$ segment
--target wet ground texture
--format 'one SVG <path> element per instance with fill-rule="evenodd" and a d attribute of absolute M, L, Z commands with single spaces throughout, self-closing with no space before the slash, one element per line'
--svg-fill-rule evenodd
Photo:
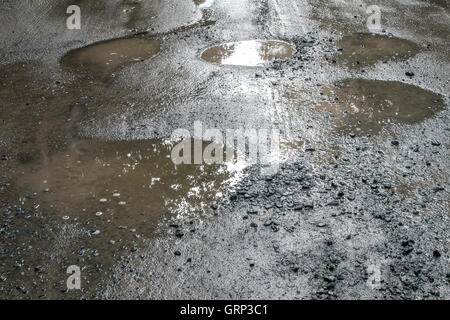
<path fill-rule="evenodd" d="M 15 299 L 356 299 L 450 299 L 449 192 L 449 90 L 450 56 L 448 51 L 449 9 L 446 1 L 376 1 L 381 10 L 381 28 L 373 32 L 367 28 L 366 4 L 361 1 L 254 0 L 60 1 L 41 0 L 32 2 L 2 1 L 0 67 L 0 298 Z M 280 129 L 281 164 L 275 175 L 261 175 L 258 164 L 242 163 L 176 165 L 169 159 L 175 142 L 169 138 L 179 127 L 192 132 L 196 120 L 206 129 Z M 73 4 L 81 7 L 81 30 L 66 29 L 67 7 Z M 67 290 L 67 268 L 74 264 L 81 268 L 81 290 Z"/>

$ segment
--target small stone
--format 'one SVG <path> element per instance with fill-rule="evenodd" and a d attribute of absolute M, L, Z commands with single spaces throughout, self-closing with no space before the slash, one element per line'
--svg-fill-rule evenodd
<path fill-rule="evenodd" d="M 414 72 L 409 71 L 405 73 L 406 76 L 413 77 L 415 75 Z"/>
<path fill-rule="evenodd" d="M 273 220 L 269 219 L 264 222 L 264 226 L 266 226 L 267 227 L 272 225 L 273 224 Z"/>
<path fill-rule="evenodd" d="M 96 212 L 96 216 L 102 216 L 103 213 L 101 212 Z"/>
<path fill-rule="evenodd" d="M 433 257 L 438 258 L 442 257 L 441 256 L 441 254 L 438 250 L 434 250 L 433 253 Z"/>
<path fill-rule="evenodd" d="M 173 253 L 177 256 L 180 256 L 181 254 L 181 252 L 180 251 L 176 251 Z"/>
<path fill-rule="evenodd" d="M 237 200 L 237 193 L 233 192 L 230 192 L 229 194 L 230 200 L 235 201 Z"/>
<path fill-rule="evenodd" d="M 394 146 L 399 146 L 400 143 L 398 142 L 400 141 L 394 140 L 390 142 L 392 143 L 391 144 Z"/>
<path fill-rule="evenodd" d="M 103 198 L 98 201 L 101 203 L 106 203 L 107 201 L 107 199 Z"/>
<path fill-rule="evenodd" d="M 211 205 L 211 207 L 213 210 L 217 210 L 218 209 L 218 205 L 215 203 Z"/>
<path fill-rule="evenodd" d="M 96 231 L 91 231 L 91 234 L 94 235 L 99 235 L 100 234 L 100 230 L 94 230 Z"/>
<path fill-rule="evenodd" d="M 25 294 L 27 294 L 27 290 L 22 286 L 17 286 L 16 289 L 22 293 Z"/>
<path fill-rule="evenodd" d="M 305 209 L 313 209 L 314 208 L 314 204 L 312 202 L 310 203 L 305 203 L 304 206 Z"/>
<path fill-rule="evenodd" d="M 374 213 L 373 216 L 373 217 L 377 219 L 384 220 L 386 216 L 385 215 L 384 213 L 376 212 L 378 213 Z"/>
<path fill-rule="evenodd" d="M 175 233 L 176 237 L 180 238 L 184 236 L 183 230 L 182 232 L 180 229 L 177 229 Z"/>

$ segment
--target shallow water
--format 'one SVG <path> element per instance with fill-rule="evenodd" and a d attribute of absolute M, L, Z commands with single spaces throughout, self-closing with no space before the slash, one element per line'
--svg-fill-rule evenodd
<path fill-rule="evenodd" d="M 196 5 L 201 9 L 205 9 L 210 7 L 214 2 L 214 0 L 193 0 Z"/>
<path fill-rule="evenodd" d="M 116 71 L 123 66 L 132 63 L 140 62 L 153 57 L 159 53 L 161 44 L 160 40 L 150 39 L 142 35 L 125 38 L 115 39 L 100 42 L 78 49 L 72 51 L 65 55 L 61 60 L 62 65 L 74 70 L 84 72 L 88 72 L 94 75 L 106 76 Z"/>
<path fill-rule="evenodd" d="M 224 168 L 217 165 L 184 165 L 175 166 L 170 158 L 171 143 L 164 139 L 153 139 L 155 140 L 110 142 L 89 140 L 74 142 L 66 152 L 61 152 L 51 156 L 47 160 L 24 165 L 15 179 L 19 187 L 32 192 L 37 192 L 57 216 L 64 219 L 95 218 L 108 220 L 119 226 L 133 226 L 151 230 L 154 222 L 166 214 L 179 215 L 196 215 L 209 208 L 212 203 L 226 193 L 228 174 Z"/>
<path fill-rule="evenodd" d="M 344 65 L 350 68 L 361 68 L 371 66 L 379 62 L 394 60 L 406 60 L 419 52 L 420 49 L 418 45 L 408 40 L 391 37 L 384 35 L 375 35 L 362 33 L 352 35 L 343 37 L 338 43 L 338 46 L 343 50 L 335 55 L 335 59 L 339 64 Z"/>
<path fill-rule="evenodd" d="M 377 134 L 385 127 L 394 124 L 412 124 L 417 123 L 434 116 L 438 112 L 443 110 L 445 106 L 441 96 L 430 91 L 425 90 L 415 86 L 399 82 L 358 79 L 346 79 L 336 84 L 335 87 L 324 90 L 324 93 L 334 102 L 321 104 L 316 109 L 322 112 L 329 112 L 334 116 L 337 131 L 342 134 L 353 133 L 358 135 L 373 134 Z"/>
<path fill-rule="evenodd" d="M 226 65 L 247 66 L 260 66 L 277 58 L 284 59 L 288 59 L 292 57 L 294 53 L 293 47 L 288 43 L 280 41 L 271 41 L 250 40 L 238 42 L 228 43 L 207 49 L 200 55 L 202 59 L 208 62 Z"/>

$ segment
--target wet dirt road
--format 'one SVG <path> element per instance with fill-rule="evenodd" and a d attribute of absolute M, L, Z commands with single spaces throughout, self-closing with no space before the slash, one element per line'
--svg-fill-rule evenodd
<path fill-rule="evenodd" d="M 0 298 L 15 299 L 450 299 L 449 232 L 449 53 L 450 14 L 447 1 L 373 1 L 381 9 L 381 28 L 373 32 L 367 28 L 367 3 L 360 1 L 253 0 L 57 1 L 3 1 L 0 61 Z M 187 129 L 202 152 L 209 144 L 196 141 L 194 123 L 222 132 L 239 129 L 280 130 L 280 164 L 275 174 L 262 175 L 258 164 L 228 161 L 218 166 L 202 163 L 174 165 L 171 156 L 174 130 Z M 81 268 L 81 290 L 67 290 L 67 267 L 75 265 Z M 66 8 L 72 4 L 81 8 L 81 29 L 68 30 Z"/>

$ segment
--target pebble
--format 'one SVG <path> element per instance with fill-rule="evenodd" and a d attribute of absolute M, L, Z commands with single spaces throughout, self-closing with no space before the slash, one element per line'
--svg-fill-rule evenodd
<path fill-rule="evenodd" d="M 441 256 L 441 254 L 438 250 L 434 250 L 433 253 L 433 257 L 438 258 L 442 257 Z"/>
<path fill-rule="evenodd" d="M 175 233 L 176 237 L 180 238 L 184 236 L 183 230 L 182 232 L 180 229 L 177 229 Z"/>

